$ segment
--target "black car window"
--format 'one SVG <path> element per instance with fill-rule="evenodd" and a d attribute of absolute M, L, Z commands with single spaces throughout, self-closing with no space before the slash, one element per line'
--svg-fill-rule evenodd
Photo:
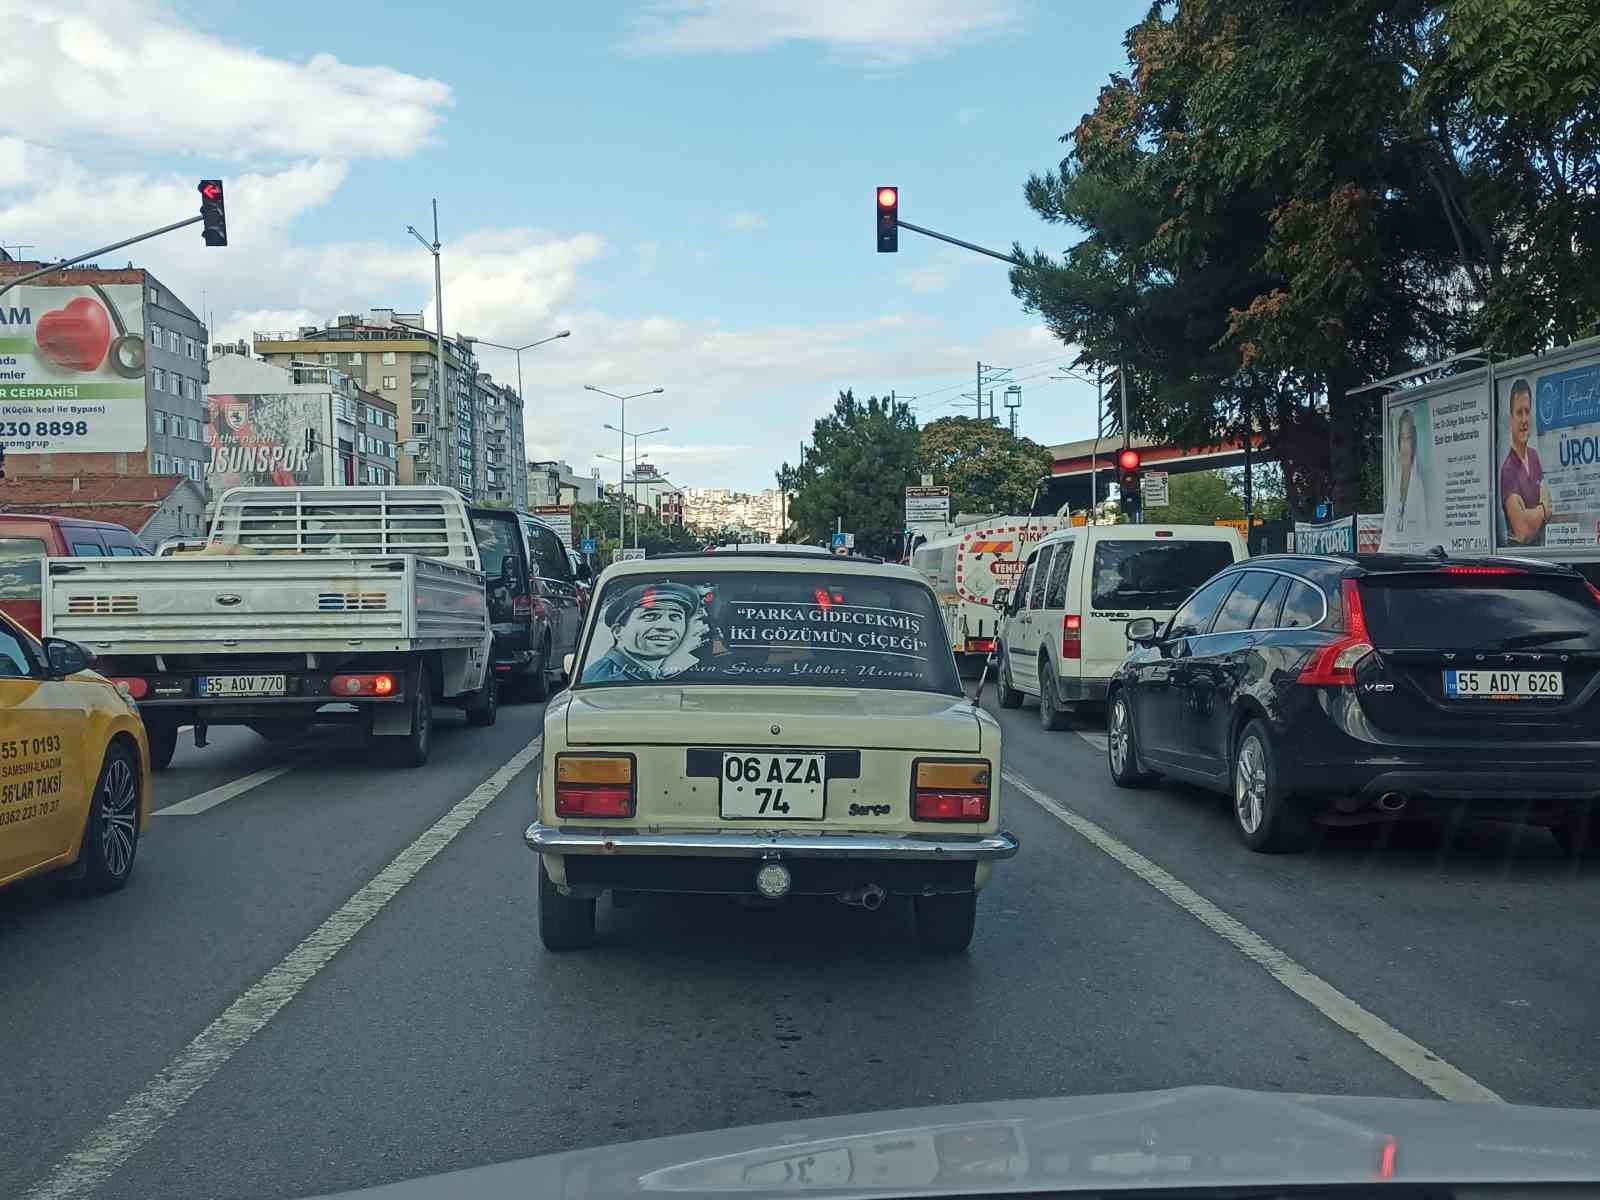
<path fill-rule="evenodd" d="M 1266 630 L 1277 628 L 1284 599 L 1289 590 L 1292 580 L 1286 576 L 1279 575 L 1272 577 L 1276 580 L 1259 607 L 1251 624 L 1251 629 Z"/>
<path fill-rule="evenodd" d="M 1057 543 L 1057 551 L 1054 564 L 1047 587 L 1045 605 L 1051 609 L 1062 609 L 1067 607 L 1066 597 L 1068 580 L 1073 556 L 1074 544 L 1071 540 Z"/>
<path fill-rule="evenodd" d="M 23 646 L 21 639 L 4 620 L 0 620 L 0 677 L 15 678 L 29 676 L 32 672 L 31 660 Z"/>
<path fill-rule="evenodd" d="M 548 562 L 549 570 L 540 572 L 546 577 L 568 582 L 574 579 L 572 567 L 565 548 L 558 536 L 550 529 L 541 527 L 539 531 L 541 550 L 541 560 Z"/>
<path fill-rule="evenodd" d="M 1326 609 L 1324 597 L 1319 589 L 1303 581 L 1294 580 L 1286 597 L 1278 624 L 1282 628 L 1308 628 L 1320 622 L 1325 614 Z"/>
<path fill-rule="evenodd" d="M 1043 606 L 1046 584 L 1056 547 L 1053 543 L 1040 547 L 1039 556 L 1034 569 L 1030 587 L 1029 608 L 1038 609 Z"/>
<path fill-rule="evenodd" d="M 1512 649 L 1590 652 L 1600 650 L 1600 604 L 1592 598 L 1582 580 L 1533 576 L 1452 576 L 1430 573 L 1417 576 L 1366 578 L 1360 584 L 1363 613 L 1373 643 L 1383 649 L 1430 649 L 1489 650 Z"/>
<path fill-rule="evenodd" d="M 1245 630 L 1251 628 L 1257 612 L 1266 596 L 1272 589 L 1277 577 L 1261 571 L 1246 571 L 1241 573 L 1237 584 L 1219 610 L 1211 632 L 1216 633 Z"/>
<path fill-rule="evenodd" d="M 1134 539 L 1101 541 L 1095 548 L 1090 606 L 1097 610 L 1160 610 L 1176 608 L 1194 589 L 1234 561 L 1230 543 L 1220 540 Z"/>
<path fill-rule="evenodd" d="M 522 556 L 520 549 L 520 536 L 516 521 L 509 516 L 474 515 L 471 519 L 483 571 L 487 579 L 496 585 L 501 580 L 505 560 L 509 555 L 520 567 Z M 514 592 L 521 595 L 523 570 L 514 571 Z"/>
<path fill-rule="evenodd" d="M 1186 629 L 1189 636 L 1207 632 L 1208 625 L 1229 590 L 1234 586 L 1237 576 L 1233 573 L 1211 581 L 1197 591 L 1177 610 L 1169 627 L 1169 636 L 1179 636 L 1178 630 Z"/>

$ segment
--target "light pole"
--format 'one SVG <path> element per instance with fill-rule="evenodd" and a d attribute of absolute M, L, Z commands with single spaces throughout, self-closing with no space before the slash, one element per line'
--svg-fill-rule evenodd
<path fill-rule="evenodd" d="M 634 548 L 638 548 L 638 504 L 637 491 L 639 478 L 638 473 L 638 446 L 640 437 L 668 431 L 668 427 L 664 426 L 638 433 L 624 430 L 606 423 L 603 428 L 634 438 L 633 469 L 633 502 L 635 509 L 634 536 Z"/>
<path fill-rule="evenodd" d="M 479 344 L 512 351 L 516 355 L 517 375 L 517 390 L 519 399 L 524 399 L 520 355 L 524 351 L 552 341 L 570 337 L 571 330 L 563 330 L 548 337 L 536 340 L 521 346 L 513 346 L 505 345 L 479 338 L 469 339 Z"/>
<path fill-rule="evenodd" d="M 433 256 L 435 280 L 437 337 L 436 346 L 436 361 L 440 407 L 433 416 L 432 429 L 436 430 L 447 411 L 444 341 L 444 327 L 442 311 L 442 279 L 440 257 L 441 244 L 438 237 L 437 198 L 432 200 L 433 226 L 433 242 L 428 242 L 413 226 L 407 225 L 407 231 Z M 430 476 L 433 472 L 433 465 L 430 461 Z"/>
<path fill-rule="evenodd" d="M 621 404 L 620 427 L 607 426 L 607 428 L 617 428 L 619 432 L 619 487 L 618 496 L 619 518 L 619 549 L 626 541 L 624 497 L 625 478 L 626 438 L 626 401 L 644 396 L 664 393 L 664 388 L 658 387 L 627 395 L 619 395 L 586 383 L 584 389 L 616 400 Z"/>

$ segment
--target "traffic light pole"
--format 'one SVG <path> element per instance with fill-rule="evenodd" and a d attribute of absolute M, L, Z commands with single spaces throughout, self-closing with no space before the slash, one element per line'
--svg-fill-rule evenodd
<path fill-rule="evenodd" d="M 1017 266 L 1028 266 L 1026 262 L 1011 255 L 1000 252 L 919 226 L 896 218 L 896 225 L 900 228 L 905 229 Z"/>
<path fill-rule="evenodd" d="M 0 286 L 0 295 L 22 284 L 121 248 L 159 236 L 201 222 L 202 216 L 196 216 L 164 226 L 51 265 L 10 280 Z"/>

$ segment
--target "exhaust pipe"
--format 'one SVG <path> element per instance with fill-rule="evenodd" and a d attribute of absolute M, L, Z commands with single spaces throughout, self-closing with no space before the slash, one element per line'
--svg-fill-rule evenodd
<path fill-rule="evenodd" d="M 1406 807 L 1409 797 L 1399 792 L 1387 792 L 1380 796 L 1377 802 L 1377 807 L 1386 812 L 1398 812 Z"/>
<path fill-rule="evenodd" d="M 886 898 L 886 891 L 875 883 L 841 893 L 837 897 L 842 904 L 861 907 L 870 912 L 874 912 L 881 908 Z"/>

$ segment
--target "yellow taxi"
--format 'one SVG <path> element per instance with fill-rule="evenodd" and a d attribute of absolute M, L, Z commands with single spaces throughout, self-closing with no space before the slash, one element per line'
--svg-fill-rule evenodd
<path fill-rule="evenodd" d="M 149 822 L 151 787 L 148 743 L 136 706 L 111 683 L 89 669 L 90 653 L 74 642 L 52 638 L 40 642 L 0 612 L 0 887 L 55 870 L 79 880 L 88 891 L 112 891 L 125 884 L 133 868 L 139 838 Z"/>

